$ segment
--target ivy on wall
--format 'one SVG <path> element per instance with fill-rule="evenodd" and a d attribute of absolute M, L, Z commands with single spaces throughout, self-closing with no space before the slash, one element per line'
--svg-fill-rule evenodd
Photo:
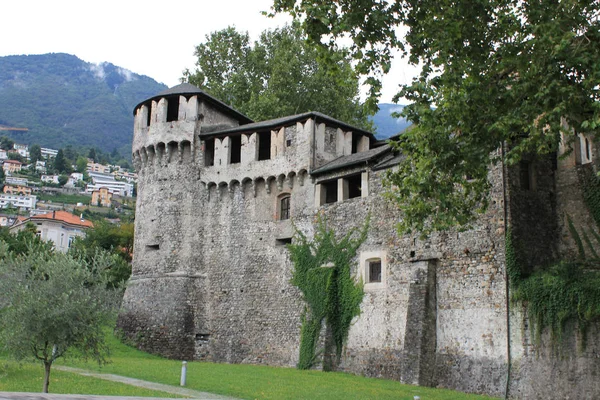
<path fill-rule="evenodd" d="M 301 291 L 306 305 L 302 317 L 302 323 L 298 369 L 310 369 L 315 365 L 322 351 L 317 352 L 317 346 L 323 323 L 327 325 L 327 332 L 331 340 L 325 340 L 325 355 L 333 352 L 330 346 L 335 346 L 336 363 L 323 362 L 323 370 L 334 369 L 341 356 L 343 346 L 346 340 L 352 319 L 360 313 L 360 307 L 364 294 L 362 282 L 356 282 L 351 273 L 351 267 L 360 246 L 366 239 L 369 222 L 369 217 L 360 230 L 354 229 L 338 240 L 333 230 L 328 228 L 324 217 L 319 217 L 314 238 L 310 240 L 296 228 L 293 244 L 287 245 L 294 267 L 291 283 Z"/>
<path fill-rule="evenodd" d="M 561 261 L 547 268 L 526 274 L 519 256 L 519 247 L 508 228 L 506 235 L 506 266 L 512 289 L 512 300 L 522 302 L 530 317 L 532 333 L 535 343 L 540 343 L 541 335 L 544 330 L 549 327 L 553 343 L 560 343 L 568 321 L 577 321 L 582 337 L 582 344 L 585 345 L 587 329 L 592 322 L 600 321 L 600 259 L 596 250 L 600 245 L 600 234 L 598 230 L 600 226 L 600 179 L 591 171 L 580 171 L 585 202 L 596 223 L 597 227 L 576 227 L 571 218 L 566 216 L 568 229 L 577 247 L 578 255 L 576 261 Z"/>

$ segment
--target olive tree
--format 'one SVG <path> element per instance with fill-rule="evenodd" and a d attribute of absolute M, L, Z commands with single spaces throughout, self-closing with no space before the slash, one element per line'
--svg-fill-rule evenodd
<path fill-rule="evenodd" d="M 111 259 L 107 253 L 99 253 L 91 262 L 58 252 L 36 251 L 33 246 L 26 252 L 20 255 L 10 252 L 6 243 L 0 241 L 0 343 L 11 356 L 18 360 L 32 359 L 41 362 L 44 367 L 43 393 L 48 391 L 51 367 L 56 359 L 69 355 L 86 359 L 90 358 L 101 363 L 105 362 L 108 350 L 104 340 L 103 328 L 113 320 L 119 305 L 122 291 L 108 287 L 105 271 L 111 266 Z"/>

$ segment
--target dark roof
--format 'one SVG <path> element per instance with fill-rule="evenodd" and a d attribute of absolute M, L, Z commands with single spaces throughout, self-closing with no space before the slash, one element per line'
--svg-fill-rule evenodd
<path fill-rule="evenodd" d="M 253 122 L 250 118 L 241 113 L 228 105 L 205 92 L 199 88 L 189 83 L 182 83 L 171 88 L 165 90 L 156 95 L 141 102 L 134 107 L 133 114 L 142 105 L 153 100 L 157 100 L 161 98 L 176 95 L 198 95 L 213 105 L 217 108 L 222 110 L 236 118 L 241 123 L 249 123 Z"/>
<path fill-rule="evenodd" d="M 284 126 L 288 126 L 293 123 L 311 118 L 327 121 L 331 125 L 343 128 L 349 131 L 358 132 L 368 136 L 375 142 L 374 136 L 372 133 L 365 130 L 348 124 L 338 120 L 319 112 L 312 111 L 304 113 L 258 122 L 250 123 L 236 127 L 220 130 L 215 130 L 209 126 L 203 127 L 202 126 L 200 136 L 218 136 L 224 134 L 236 133 L 253 132 Z"/>
<path fill-rule="evenodd" d="M 355 165 L 365 163 L 387 152 L 391 151 L 391 147 L 389 145 L 385 145 L 362 152 L 340 157 L 318 168 L 311 172 L 312 175 L 316 175 L 330 171 Z"/>

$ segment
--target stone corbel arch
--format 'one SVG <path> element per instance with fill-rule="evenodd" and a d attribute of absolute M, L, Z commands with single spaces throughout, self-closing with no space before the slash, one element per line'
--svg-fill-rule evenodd
<path fill-rule="evenodd" d="M 293 189 L 294 180 L 296 176 L 296 172 L 292 171 L 288 173 L 287 177 L 287 181 L 288 187 L 290 190 Z"/>
<path fill-rule="evenodd" d="M 276 180 L 276 177 L 274 176 L 269 176 L 265 181 L 265 183 L 266 193 L 269 194 L 271 193 L 271 183 Z"/>

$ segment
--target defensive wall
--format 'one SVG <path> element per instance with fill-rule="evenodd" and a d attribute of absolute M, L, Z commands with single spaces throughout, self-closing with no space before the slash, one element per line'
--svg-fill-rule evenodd
<path fill-rule="evenodd" d="M 565 174 L 553 160 L 535 160 L 510 169 L 498 164 L 490 170 L 490 209 L 466 232 L 439 232 L 424 240 L 416 236 L 399 236 L 395 227 L 400 216 L 395 205 L 382 196 L 384 174 L 398 163 L 401 156 L 366 132 L 319 113 L 309 113 L 256 123 L 191 85 L 182 84 L 143 102 L 135 108 L 133 159 L 139 174 L 133 271 L 117 325 L 140 348 L 172 358 L 292 366 L 298 361 L 301 318 L 304 306 L 299 291 L 290 284 L 292 267 L 285 245 L 292 240 L 295 227 L 311 238 L 319 214 L 341 235 L 361 225 L 369 214 L 371 219 L 367 239 L 360 248 L 353 274 L 364 282 L 365 293 L 360 315 L 352 324 L 339 369 L 353 373 L 399 380 L 406 383 L 453 388 L 469 392 L 503 395 L 507 382 L 508 359 L 512 368 L 510 390 L 516 398 L 591 398 L 600 395 L 597 331 L 593 329 L 585 351 L 576 351 L 579 335 L 573 335 L 565 344 L 566 352 L 558 356 L 550 350 L 548 339 L 540 346 L 533 346 L 522 306 L 508 303 L 505 275 L 505 221 L 511 224 L 530 265 L 539 265 L 573 253 L 574 245 L 568 238 L 560 213 L 568 213 L 580 223 L 590 221 L 582 201 L 572 200 L 578 173 L 568 172 L 582 167 L 580 158 Z M 591 157 L 584 168 L 593 168 Z"/>

